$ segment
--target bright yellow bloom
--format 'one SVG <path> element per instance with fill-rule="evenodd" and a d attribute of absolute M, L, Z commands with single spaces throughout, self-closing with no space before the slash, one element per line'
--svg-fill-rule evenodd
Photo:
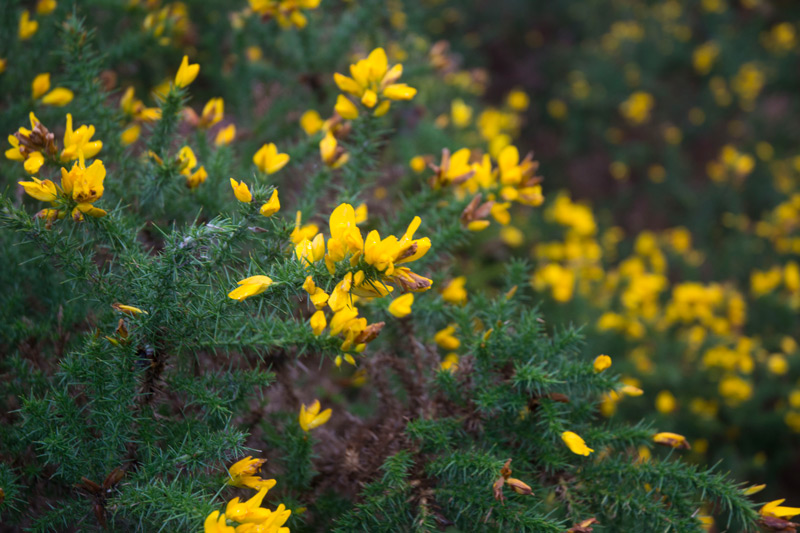
<path fill-rule="evenodd" d="M 22 186 L 28 195 L 40 201 L 51 202 L 57 200 L 58 192 L 56 185 L 50 180 L 41 181 L 36 178 L 32 178 L 33 182 L 23 181 L 17 182 Z"/>
<path fill-rule="evenodd" d="M 749 496 L 757 493 L 762 491 L 765 487 L 766 489 L 766 484 L 760 484 L 758 485 L 754 485 L 747 488 L 742 491 L 742 492 L 745 496 Z"/>
<path fill-rule="evenodd" d="M 561 438 L 573 453 L 580 455 L 587 456 L 594 452 L 594 450 L 588 447 L 583 439 L 577 434 L 571 431 L 566 431 L 562 433 Z"/>
<path fill-rule="evenodd" d="M 25 171 L 32 175 L 38 173 L 41 168 L 45 162 L 44 157 L 41 152 L 32 152 L 24 162 L 23 164 Z"/>
<path fill-rule="evenodd" d="M 598 373 L 602 372 L 611 366 L 613 360 L 607 355 L 600 355 L 595 358 L 593 365 L 594 372 Z"/>
<path fill-rule="evenodd" d="M 456 330 L 454 325 L 448 325 L 447 327 L 437 332 L 434 337 L 434 341 L 441 347 L 446 350 L 456 350 L 460 345 L 460 340 L 454 335 Z"/>
<path fill-rule="evenodd" d="M 72 214 L 74 218 L 80 218 L 78 211 L 96 217 L 105 216 L 106 212 L 91 205 L 103 195 L 104 189 L 103 183 L 107 172 L 101 160 L 96 160 L 87 169 L 82 157 L 73 166 L 69 173 L 65 168 L 61 168 L 61 186 L 65 193 L 78 203 Z"/>
<path fill-rule="evenodd" d="M 218 511 L 213 511 L 206 519 L 204 522 L 204 533 L 235 533 L 234 527 L 227 525 L 226 517 L 224 513 L 222 514 Z"/>
<path fill-rule="evenodd" d="M 184 55 L 174 80 L 174 85 L 178 88 L 184 88 L 191 84 L 196 78 L 199 73 L 200 68 L 200 64 L 189 64 L 188 56 Z"/>
<path fill-rule="evenodd" d="M 32 83 L 32 98 L 35 100 L 39 98 L 46 93 L 49 89 L 51 84 L 50 79 L 50 73 L 41 73 L 35 77 Z"/>
<path fill-rule="evenodd" d="M 411 314 L 411 307 L 414 301 L 414 295 L 411 293 L 407 293 L 393 300 L 388 307 L 389 313 L 396 317 L 401 318 Z"/>
<path fill-rule="evenodd" d="M 278 195 L 278 191 L 279 190 L 275 189 L 267 202 L 262 205 L 259 211 L 262 216 L 267 217 L 271 216 L 276 213 L 280 210 L 280 203 Z"/>
<path fill-rule="evenodd" d="M 37 0 L 36 10 L 37 14 L 43 15 L 47 15 L 51 13 L 56 9 L 57 5 L 56 0 Z"/>
<path fill-rule="evenodd" d="M 509 106 L 514 110 L 520 112 L 525 111 L 529 107 L 530 99 L 528 95 L 523 91 L 519 89 L 515 89 L 510 92 L 507 97 L 507 101 Z"/>
<path fill-rule="evenodd" d="M 228 294 L 229 298 L 234 299 L 238 301 L 242 301 L 248 298 L 265 292 L 273 282 L 272 279 L 264 275 L 256 275 L 244 279 L 238 282 L 239 287 L 235 289 Z"/>
<path fill-rule="evenodd" d="M 653 441 L 659 444 L 672 447 L 673 448 L 690 449 L 691 447 L 686 438 L 680 434 L 669 432 L 661 432 L 653 435 Z"/>
<path fill-rule="evenodd" d="M 149 314 L 148 312 L 136 307 L 124 304 L 117 303 L 112 304 L 112 308 L 118 311 L 128 315 L 133 316 L 141 314 Z"/>
<path fill-rule="evenodd" d="M 315 335 L 319 336 L 324 330 L 327 325 L 327 322 L 324 311 L 320 310 L 317 310 L 310 319 L 310 325 Z"/>
<path fill-rule="evenodd" d="M 786 499 L 780 499 L 766 503 L 758 512 L 763 516 L 786 519 L 790 519 L 796 515 L 800 514 L 800 508 L 786 507 L 780 506 Z"/>
<path fill-rule="evenodd" d="M 186 186 L 190 189 L 194 189 L 206 181 L 208 175 L 204 167 L 205 166 L 200 166 L 197 170 L 191 173 L 185 173 L 186 181 Z"/>
<path fill-rule="evenodd" d="M 181 148 L 178 154 L 179 169 L 181 173 L 185 173 L 189 172 L 197 166 L 197 159 L 192 149 L 188 145 Z"/>
<path fill-rule="evenodd" d="M 338 95 L 334 110 L 344 119 L 351 120 L 358 118 L 359 114 L 357 107 L 352 102 L 352 101 L 342 94 Z"/>
<path fill-rule="evenodd" d="M 253 197 L 247 185 L 244 181 L 238 182 L 232 178 L 230 178 L 230 183 L 236 197 L 239 202 L 246 203 L 250 203 Z"/>
<path fill-rule="evenodd" d="M 38 29 L 38 21 L 30 19 L 30 13 L 26 10 L 22 12 L 18 27 L 18 33 L 19 39 L 23 41 L 28 39 L 36 33 Z"/>
<path fill-rule="evenodd" d="M 424 156 L 415 156 L 410 160 L 409 165 L 412 170 L 417 173 L 422 173 L 427 167 L 427 162 Z"/>
<path fill-rule="evenodd" d="M 450 353 L 445 356 L 445 359 L 441 362 L 440 366 L 441 370 L 452 372 L 456 372 L 458 368 L 459 358 L 458 354 L 454 353 Z"/>
<path fill-rule="evenodd" d="M 656 395 L 655 406 L 657 411 L 663 414 L 669 414 L 675 411 L 677 407 L 677 401 L 674 395 L 669 390 L 662 390 Z"/>
<path fill-rule="evenodd" d="M 220 130 L 219 130 L 215 138 L 215 146 L 221 146 L 230 144 L 234 140 L 236 133 L 236 128 L 234 124 L 230 124 Z"/>
<path fill-rule="evenodd" d="M 278 23 L 280 27 L 284 29 L 294 27 L 298 29 L 304 28 L 308 22 L 303 10 L 307 10 L 316 9 L 319 5 L 321 0 L 249 0 L 250 8 L 264 18 L 274 18 Z"/>
<path fill-rule="evenodd" d="M 73 99 L 74 95 L 72 91 L 66 88 L 61 87 L 57 87 L 53 89 L 42 98 L 42 104 L 61 107 L 70 103 Z"/>
<path fill-rule="evenodd" d="M 304 290 L 309 294 L 312 304 L 319 310 L 323 309 L 329 298 L 329 295 L 322 289 L 316 286 L 311 276 L 308 275 L 303 285 Z M 314 245 L 312 242 L 312 256 L 314 253 Z M 323 319 L 324 321 L 324 314 Z"/>
<path fill-rule="evenodd" d="M 276 480 L 272 479 L 262 479 L 257 475 L 267 459 L 253 459 L 250 455 L 232 465 L 229 470 L 230 477 L 228 484 L 238 487 L 242 487 L 251 488 L 257 490 L 268 490 L 276 485 Z"/>
<path fill-rule="evenodd" d="M 314 110 L 309 110 L 304 112 L 300 119 L 300 125 L 307 135 L 313 135 L 322 129 L 324 122 L 318 112 Z"/>
<path fill-rule="evenodd" d="M 225 514 L 228 519 L 242 523 L 258 523 L 263 522 L 269 518 L 272 512 L 266 508 L 262 508 L 261 504 L 268 491 L 268 488 L 262 488 L 250 499 L 245 502 L 240 502 L 240 498 L 237 497 L 230 500 L 226 507 Z"/>
<path fill-rule="evenodd" d="M 619 388 L 619 393 L 625 395 L 632 397 L 637 397 L 643 395 L 643 390 L 635 386 L 626 384 Z"/>
<path fill-rule="evenodd" d="M 127 127 L 120 135 L 120 141 L 124 146 L 128 146 L 132 144 L 137 141 L 141 134 L 141 125 L 134 123 Z"/>
<path fill-rule="evenodd" d="M 332 168 L 338 168 L 346 163 L 349 159 L 349 154 L 345 152 L 343 148 L 339 146 L 335 137 L 329 130 L 323 139 L 319 143 L 321 158 L 324 163 Z"/>
<path fill-rule="evenodd" d="M 296 211 L 296 221 L 295 226 L 290 236 L 291 239 L 294 244 L 298 244 L 304 240 L 311 240 L 319 231 L 319 227 L 315 224 L 301 225 L 302 221 L 302 211 Z"/>
<path fill-rule="evenodd" d="M 652 108 L 654 107 L 654 100 L 653 96 L 646 92 L 640 91 L 636 91 L 625 101 L 620 104 L 619 108 L 622 115 L 631 123 L 635 125 L 639 125 L 649 120 Z"/>
<path fill-rule="evenodd" d="M 74 96 L 71 90 L 61 87 L 56 87 L 51 92 L 50 87 L 51 85 L 49 73 L 42 73 L 37 75 L 32 83 L 32 98 L 35 100 L 41 98 L 44 105 L 63 106 L 71 102 Z"/>
<path fill-rule="evenodd" d="M 221 121 L 224 116 L 224 102 L 222 98 L 211 98 L 205 105 L 197 124 L 197 127 L 201 129 L 208 129 Z"/>
<path fill-rule="evenodd" d="M 466 304 L 468 295 L 466 289 L 464 288 L 467 280 L 465 276 L 460 276 L 451 280 L 442 290 L 442 297 L 446 302 L 458 305 Z"/>
<path fill-rule="evenodd" d="M 260 171 L 268 174 L 272 174 L 280 170 L 289 162 L 290 156 L 285 153 L 279 153 L 277 147 L 273 142 L 269 144 L 264 144 L 256 153 L 253 157 L 253 162 Z"/>
<path fill-rule="evenodd" d="M 0 58 L 0 74 L 4 72 L 7 66 L 7 59 L 4 58 Z"/>
<path fill-rule="evenodd" d="M 73 130 L 73 121 L 72 116 L 69 112 L 66 116 L 66 128 L 64 136 L 64 148 L 61 153 L 60 158 L 62 162 L 67 162 L 82 158 L 89 159 L 97 155 L 103 146 L 102 141 L 90 141 L 95 132 L 95 127 L 92 125 L 82 125 L 77 130 Z"/>
<path fill-rule="evenodd" d="M 409 100 L 413 98 L 417 90 L 403 83 L 396 83 L 403 71 L 402 65 L 399 64 L 389 68 L 387 56 L 383 48 L 377 48 L 370 53 L 368 57 L 350 66 L 351 78 L 335 72 L 334 79 L 340 90 L 351 95 L 359 100 L 367 108 L 375 108 L 374 115 L 381 116 L 389 110 L 391 100 Z M 337 102 L 337 111 L 345 105 Z"/>
<path fill-rule="evenodd" d="M 321 406 L 319 400 L 315 400 L 307 409 L 304 403 L 301 405 L 301 409 L 299 417 L 299 423 L 304 431 L 308 432 L 326 423 L 330 418 L 332 413 L 332 409 L 327 409 L 321 412 L 320 411 Z"/>

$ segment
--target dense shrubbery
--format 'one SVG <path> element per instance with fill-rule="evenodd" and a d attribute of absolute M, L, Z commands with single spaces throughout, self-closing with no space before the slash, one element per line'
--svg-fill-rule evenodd
<path fill-rule="evenodd" d="M 795 84 L 784 67 L 795 55 L 795 28 L 758 1 L 735 7 L 708 0 L 687 11 L 678 3 L 512 2 L 468 9 L 456 2 L 294 0 L 74 2 L 41 0 L 3 4 L 0 127 L 10 137 L 2 171 L 0 335 L 3 430 L 0 434 L 0 521 L 11 530 L 271 532 L 300 531 L 696 531 L 716 527 L 733 531 L 792 530 L 795 509 L 749 500 L 763 486 L 736 482 L 704 459 L 725 457 L 722 467 L 761 481 L 769 471 L 746 469 L 751 458 L 779 469 L 793 459 L 786 435 L 800 427 L 800 389 L 795 389 L 800 273 L 795 259 L 799 209 L 789 124 L 772 110 Z M 511 51 L 527 64 L 524 72 L 490 58 Z M 508 13 L 526 26 L 502 36 Z M 605 177 L 615 193 L 590 194 Z"/>

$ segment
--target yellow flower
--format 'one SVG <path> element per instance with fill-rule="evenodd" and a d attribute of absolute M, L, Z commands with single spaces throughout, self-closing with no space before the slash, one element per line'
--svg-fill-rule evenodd
<path fill-rule="evenodd" d="M 268 488 L 262 488 L 250 499 L 245 502 L 241 502 L 239 497 L 234 498 L 228 502 L 225 512 L 226 517 L 231 520 L 242 523 L 259 523 L 263 522 L 270 517 L 273 512 L 260 506 L 268 491 Z"/>
<path fill-rule="evenodd" d="M 278 190 L 276 188 L 272 193 L 272 194 L 268 201 L 262 205 L 259 211 L 262 216 L 267 217 L 271 216 L 279 211 L 280 205 L 278 194 Z"/>
<path fill-rule="evenodd" d="M 208 176 L 204 166 L 200 166 L 197 170 L 189 174 L 185 174 L 186 180 L 186 184 L 189 189 L 195 189 L 201 184 L 205 182 Z"/>
<path fill-rule="evenodd" d="M 389 110 L 391 100 L 411 100 L 415 95 L 417 90 L 403 83 L 396 83 L 403 71 L 402 65 L 398 64 L 389 69 L 387 55 L 383 48 L 377 48 L 370 53 L 368 57 L 350 66 L 351 78 L 335 72 L 334 79 L 339 89 L 359 99 L 364 106 L 371 109 L 375 107 L 374 116 L 381 116 Z M 339 100 L 337 104 L 337 108 L 346 106 Z"/>
<path fill-rule="evenodd" d="M 304 431 L 308 432 L 326 423 L 330 418 L 332 413 L 332 409 L 327 409 L 321 412 L 320 411 L 321 406 L 319 401 L 315 400 L 307 409 L 304 403 L 301 405 L 301 409 L 299 417 L 299 423 Z"/>
<path fill-rule="evenodd" d="M 181 148 L 178 154 L 179 169 L 182 174 L 186 174 L 191 172 L 197 165 L 197 159 L 192 149 L 188 145 Z"/>
<path fill-rule="evenodd" d="M 66 88 L 60 87 L 56 87 L 48 93 L 42 98 L 42 104 L 61 107 L 66 105 L 72 101 L 74 96 L 73 92 Z"/>
<path fill-rule="evenodd" d="M 264 144 L 256 153 L 253 157 L 253 161 L 259 170 L 267 174 L 272 174 L 282 169 L 290 161 L 290 156 L 285 153 L 279 153 L 277 147 L 273 142 L 269 144 Z"/>
<path fill-rule="evenodd" d="M 230 124 L 220 130 L 219 130 L 215 138 L 215 146 L 221 146 L 230 144 L 234 140 L 236 133 L 236 128 L 234 124 Z"/>
<path fill-rule="evenodd" d="M 276 485 L 276 480 L 272 479 L 262 479 L 257 475 L 267 459 L 253 459 L 250 455 L 232 465 L 229 470 L 230 477 L 228 484 L 238 487 L 249 488 L 257 490 L 268 490 Z"/>
<path fill-rule="evenodd" d="M 106 212 L 91 205 L 103 195 L 104 189 L 103 183 L 107 172 L 101 160 L 96 160 L 86 169 L 83 158 L 81 158 L 73 166 L 69 173 L 65 168 L 61 168 L 61 186 L 65 193 L 78 203 L 72 214 L 75 219 L 81 218 L 78 212 L 88 214 L 95 217 L 105 216 Z"/>
<path fill-rule="evenodd" d="M 523 91 L 519 89 L 516 89 L 511 91 L 508 95 L 507 100 L 509 107 L 516 111 L 521 112 L 526 110 L 529 106 L 530 100 L 528 95 Z"/>
<path fill-rule="evenodd" d="M 452 372 L 450 373 L 457 371 L 459 362 L 459 358 L 458 354 L 454 353 L 448 353 L 440 365 L 441 370 Z"/>
<path fill-rule="evenodd" d="M 310 296 L 311 301 L 317 309 L 322 309 L 327 301 L 328 295 L 321 288 L 317 287 L 311 276 L 307 276 L 303 284 L 303 288 Z"/>
<path fill-rule="evenodd" d="M 251 193 L 247 185 L 244 181 L 238 182 L 232 178 L 230 178 L 230 183 L 236 197 L 239 202 L 246 203 L 250 203 L 253 198 Z"/>
<path fill-rule="evenodd" d="M 786 519 L 790 519 L 796 515 L 800 514 L 800 508 L 786 507 L 780 506 L 786 499 L 780 499 L 766 503 L 759 511 L 762 516 Z"/>
<path fill-rule="evenodd" d="M 133 316 L 140 314 L 149 314 L 148 312 L 136 307 L 124 304 L 118 303 L 112 304 L 112 308 L 118 311 L 128 315 Z"/>
<path fill-rule="evenodd" d="M 324 123 L 318 112 L 314 110 L 309 110 L 304 112 L 300 119 L 300 125 L 307 135 L 313 135 L 322 129 Z"/>
<path fill-rule="evenodd" d="M 32 83 L 32 98 L 35 100 L 39 98 L 46 93 L 49 89 L 51 84 L 50 79 L 50 73 L 41 73 L 35 77 Z"/>
<path fill-rule="evenodd" d="M 49 73 L 43 73 L 36 76 L 32 84 L 32 98 L 35 100 L 42 98 L 42 103 L 46 105 L 63 106 L 71 102 L 74 96 L 71 90 L 61 87 L 57 87 L 50 91 L 51 82 Z"/>
<path fill-rule="evenodd" d="M 641 91 L 636 91 L 626 100 L 620 106 L 620 113 L 631 123 L 635 125 L 639 125 L 649 120 L 652 109 L 654 105 L 654 100 L 651 94 Z"/>
<path fill-rule="evenodd" d="M 321 0 L 249 0 L 250 8 L 265 19 L 270 18 L 274 18 L 278 23 L 280 27 L 285 29 L 292 27 L 300 29 L 304 28 L 308 22 L 303 10 L 307 10 L 316 9 L 319 5 Z"/>
<path fill-rule="evenodd" d="M 213 511 L 206 519 L 204 522 L 204 533 L 235 533 L 234 527 L 227 525 L 226 517 L 224 513 L 222 514 L 218 511 Z"/>
<path fill-rule="evenodd" d="M 393 300 L 388 308 L 389 313 L 396 317 L 401 318 L 411 314 L 411 307 L 414 301 L 414 295 L 411 293 L 407 293 Z"/>
<path fill-rule="evenodd" d="M 32 178 L 33 182 L 23 181 L 18 182 L 29 196 L 41 201 L 51 202 L 57 200 L 58 192 L 56 185 L 50 180 L 41 181 L 36 178 Z"/>
<path fill-rule="evenodd" d="M 464 276 L 460 276 L 451 280 L 442 290 L 442 297 L 446 302 L 458 305 L 466 304 L 468 295 L 465 289 L 466 277 Z"/>
<path fill-rule="evenodd" d="M 415 156 L 410 160 L 409 165 L 412 170 L 416 173 L 422 173 L 425 169 L 427 167 L 427 163 L 426 159 L 422 156 Z"/>
<path fill-rule="evenodd" d="M 324 163 L 332 168 L 338 168 L 344 164 L 349 160 L 349 154 L 345 152 L 343 148 L 339 146 L 337 140 L 329 130 L 319 144 L 321 157 Z"/>
<path fill-rule="evenodd" d="M 28 173 L 32 175 L 38 173 L 41 168 L 45 162 L 44 157 L 40 152 L 32 152 L 24 162 L 23 164 L 24 168 Z"/>
<path fill-rule="evenodd" d="M 690 449 L 691 447 L 686 438 L 680 434 L 669 432 L 661 432 L 653 435 L 653 442 L 674 448 L 685 449 Z"/>
<path fill-rule="evenodd" d="M 359 114 L 357 107 L 345 95 L 338 95 L 334 110 L 344 119 L 351 120 L 358 118 Z"/>
<path fill-rule="evenodd" d="M 324 311 L 320 310 L 317 310 L 310 319 L 310 323 L 312 330 L 316 336 L 319 336 L 323 331 L 327 325 L 327 322 Z"/>
<path fill-rule="evenodd" d="M 196 127 L 203 129 L 208 129 L 221 121 L 224 116 L 224 102 L 222 98 L 211 98 L 205 105 Z"/>
<path fill-rule="evenodd" d="M 41 15 L 47 15 L 51 13 L 56 9 L 57 5 L 56 0 L 38 0 L 36 7 L 36 12 Z"/>
<path fill-rule="evenodd" d="M 613 360 L 607 355 L 600 355 L 595 358 L 593 365 L 594 372 L 598 373 L 602 372 L 611 366 Z"/>
<path fill-rule="evenodd" d="M 127 127 L 120 135 L 120 141 L 124 146 L 128 146 L 132 144 L 137 141 L 141 134 L 141 125 L 134 123 Z"/>
<path fill-rule="evenodd" d="M 566 431 L 562 433 L 561 438 L 573 453 L 580 455 L 587 456 L 594 452 L 594 450 L 588 447 L 583 439 L 575 433 L 571 431 Z"/>
<path fill-rule="evenodd" d="M 82 125 L 77 130 L 73 130 L 73 121 L 71 113 L 67 113 L 66 118 L 66 128 L 64 136 L 64 148 L 61 153 L 60 157 L 61 161 L 66 162 L 82 158 L 89 159 L 97 155 L 103 146 L 102 141 L 90 141 L 95 132 L 95 127 L 92 125 Z"/>
<path fill-rule="evenodd" d="M 749 496 L 757 493 L 762 491 L 765 487 L 766 489 L 766 484 L 761 484 L 757 485 L 753 485 L 743 490 L 742 489 L 742 493 L 746 496 Z"/>
<path fill-rule="evenodd" d="M 311 240 L 319 231 L 319 227 L 315 224 L 301 225 L 302 221 L 302 211 L 296 211 L 296 219 L 295 226 L 290 236 L 291 239 L 294 244 L 298 244 L 304 240 Z"/>
<path fill-rule="evenodd" d="M 238 301 L 242 301 L 248 298 L 265 292 L 273 282 L 272 279 L 264 275 L 256 275 L 244 279 L 238 282 L 239 287 L 235 289 L 228 294 L 229 298 L 234 299 Z"/>
<path fill-rule="evenodd" d="M 30 19 L 30 14 L 27 10 L 23 11 L 23 12 L 19 21 L 18 29 L 18 33 L 19 39 L 23 41 L 28 39 L 36 33 L 38 29 L 38 22 Z"/>
<path fill-rule="evenodd" d="M 437 332 L 434 337 L 434 341 L 441 347 L 446 350 L 454 350 L 461 346 L 459 339 L 455 337 L 455 325 L 448 325 L 447 327 Z"/>
<path fill-rule="evenodd" d="M 7 59 L 4 58 L 0 58 L 0 74 L 4 72 L 7 66 Z"/>
<path fill-rule="evenodd" d="M 188 56 L 184 55 L 181 63 L 174 79 L 174 83 L 177 88 L 184 88 L 191 84 L 196 78 L 199 73 L 200 68 L 200 64 L 189 64 Z"/>
<path fill-rule="evenodd" d="M 465 103 L 462 99 L 456 99 L 451 102 L 451 115 L 453 124 L 457 127 L 462 128 L 468 126 L 472 119 L 473 112 L 472 108 Z"/>
<path fill-rule="evenodd" d="M 669 390 L 662 390 L 656 395 L 655 406 L 658 411 L 663 414 L 671 414 L 677 407 L 677 401 L 674 395 Z"/>

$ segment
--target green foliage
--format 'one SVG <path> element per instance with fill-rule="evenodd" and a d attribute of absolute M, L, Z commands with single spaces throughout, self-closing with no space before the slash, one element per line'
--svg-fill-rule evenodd
<path fill-rule="evenodd" d="M 0 162 L 0 281 L 8 288 L 0 297 L 0 388 L 0 477 L 2 526 L 21 531 L 197 531 L 212 512 L 225 512 L 230 531 L 251 532 L 241 515 L 291 513 L 285 526 L 295 531 L 484 531 L 561 532 L 594 517 L 596 531 L 702 531 L 699 513 L 711 515 L 731 531 L 756 531 L 760 517 L 742 487 L 718 471 L 684 461 L 677 450 L 654 449 L 654 424 L 602 419 L 599 409 L 624 386 L 614 370 L 599 371 L 592 365 L 598 344 L 580 326 L 582 313 L 555 322 L 531 278 L 539 264 L 512 258 L 511 247 L 485 226 L 521 218 L 538 231 L 549 227 L 537 209 L 542 201 L 536 162 L 523 157 L 509 164 L 523 111 L 488 107 L 479 58 L 460 60 L 435 42 L 437 6 L 401 1 L 328 2 L 272 12 L 217 1 L 157 2 L 59 1 L 54 12 L 36 14 L 40 27 L 27 41 L 17 35 L 24 6 L 12 1 L 0 8 L 7 66 L 0 78 L 0 129 L 14 138 L 7 160 Z M 341 94 L 331 77 L 378 47 L 387 49 L 390 65 L 404 64 L 402 78 L 374 80 L 380 103 L 352 95 L 359 117 L 308 127 L 310 109 L 328 117 Z M 44 71 L 75 96 L 61 108 L 29 96 L 33 78 Z M 83 144 L 74 160 L 67 153 L 66 113 L 72 114 L 75 131 L 104 143 L 97 154 Z M 281 170 L 253 161 L 260 147 L 273 142 L 290 163 Z M 173 77 L 183 55 L 201 66 L 199 78 L 177 87 Z M 455 98 L 476 111 L 468 126 L 448 126 Z M 202 103 L 222 97 L 225 117 L 209 126 Z M 572 451 L 563 434 L 578 433 L 594 452 L 585 456 Z M 389 304 L 414 292 L 413 311 L 406 316 Z M 346 164 L 325 160 L 324 147 L 333 138 Z M 44 130 L 53 133 L 54 153 L 34 138 Z M 31 146 L 44 153 L 42 168 L 31 170 Z M 459 295 L 457 275 L 467 276 L 470 292 Z M 218 135 L 232 125 L 237 129 L 232 143 Z M 260 485 L 276 478 L 262 505 Z M 104 181 L 90 178 L 102 160 Z M 24 129 L 32 110 L 41 123 Z M 265 213 L 279 195 L 281 209 Z M 245 510 L 256 497 L 260 511 Z"/>

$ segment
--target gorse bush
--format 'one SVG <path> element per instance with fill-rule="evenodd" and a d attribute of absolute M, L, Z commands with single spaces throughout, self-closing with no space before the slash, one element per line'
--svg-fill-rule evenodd
<path fill-rule="evenodd" d="M 608 395 L 601 411 L 634 420 L 657 410 L 656 424 L 691 438 L 693 461 L 713 463 L 721 460 L 740 477 L 782 483 L 797 489 L 789 474 L 796 461 L 800 406 L 798 355 L 800 289 L 797 130 L 793 115 L 797 91 L 798 7 L 781 1 L 708 1 L 696 2 L 514 2 L 514 20 L 487 4 L 449 19 L 446 30 L 455 48 L 477 38 L 488 40 L 494 50 L 516 50 L 520 69 L 511 69 L 512 80 L 530 89 L 529 127 L 522 133 L 534 146 L 548 178 L 544 222 L 515 219 L 511 224 L 523 230 L 517 239 L 507 228 L 501 236 L 519 255 L 535 259 L 532 281 L 549 321 L 587 323 L 585 355 L 609 353 L 626 382 L 645 390 L 639 400 L 618 402 L 618 396 Z M 501 38 L 482 31 L 481 27 L 512 26 Z M 485 280 L 498 275 L 483 269 Z M 447 20 L 445 8 L 435 16 Z"/>
<path fill-rule="evenodd" d="M 722 470 L 684 461 L 691 444 L 682 434 L 660 430 L 652 423 L 603 418 L 611 405 L 635 402 L 644 390 L 617 375 L 606 344 L 586 342 L 578 311 L 554 322 L 536 292 L 548 287 L 557 302 L 574 300 L 564 275 L 590 287 L 600 267 L 574 271 L 560 264 L 509 258 L 509 248 L 558 225 L 570 227 L 570 245 L 595 247 L 596 224 L 588 208 L 547 190 L 535 158 L 517 145 L 531 102 L 524 90 L 512 89 L 494 108 L 481 100 L 490 77 L 435 37 L 440 7 L 414 2 L 288 0 L 131 2 L 41 0 L 33 4 L 7 1 L 2 8 L 1 126 L 8 136 L 0 211 L 2 257 L 0 323 L 3 423 L 0 435 L 0 518 L 5 529 L 31 531 L 192 531 L 244 533 L 302 531 L 701 531 L 714 525 L 728 531 L 794 531 L 796 509 L 776 500 L 760 506 L 749 498 L 764 486 L 735 481 Z M 636 250 L 656 270 L 656 243 L 641 237 Z M 719 288 L 718 300 L 732 313 L 741 297 L 734 289 Z"/>

